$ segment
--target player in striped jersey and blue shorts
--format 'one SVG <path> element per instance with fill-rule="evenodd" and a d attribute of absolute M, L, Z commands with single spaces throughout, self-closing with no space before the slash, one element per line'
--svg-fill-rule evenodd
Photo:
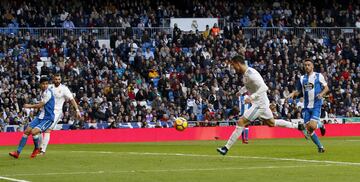
<path fill-rule="evenodd" d="M 324 148 L 315 132 L 316 129 L 319 128 L 321 132 L 321 135 L 325 135 L 325 126 L 321 123 L 320 119 L 321 109 L 323 102 L 323 97 L 329 90 L 329 89 L 323 75 L 320 73 L 314 72 L 314 65 L 312 59 L 306 59 L 304 62 L 305 71 L 305 75 L 302 75 L 297 85 L 296 90 L 289 94 L 288 98 L 293 98 L 297 96 L 302 92 L 304 99 L 304 107 L 302 113 L 304 121 L 307 131 L 311 138 L 318 148 L 318 152 L 321 153 L 325 152 Z"/>
<path fill-rule="evenodd" d="M 24 132 L 24 133 L 21 139 L 18 147 L 16 151 L 10 152 L 9 155 L 15 158 L 19 158 L 19 156 L 23 148 L 26 144 L 29 135 L 31 134 L 33 138 L 34 145 L 35 147 L 30 157 L 33 158 L 37 156 L 37 153 L 38 155 L 40 151 L 39 142 L 39 138 L 38 134 L 45 131 L 51 126 L 54 121 L 55 98 L 54 97 L 53 92 L 49 89 L 48 88 L 48 80 L 45 76 L 40 79 L 40 88 L 42 91 L 41 101 L 37 104 L 24 104 L 23 108 L 34 108 L 38 109 L 42 108 L 39 114 L 29 125 Z"/>

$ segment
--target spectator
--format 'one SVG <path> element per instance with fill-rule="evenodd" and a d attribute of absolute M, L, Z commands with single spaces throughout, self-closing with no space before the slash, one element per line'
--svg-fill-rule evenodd
<path fill-rule="evenodd" d="M 220 29 L 217 25 L 217 23 L 215 23 L 213 27 L 211 29 L 211 35 L 216 38 L 218 35 L 219 37 Z"/>
<path fill-rule="evenodd" d="M 61 27 L 71 30 L 74 28 L 75 28 L 75 26 L 73 22 L 71 21 L 69 17 L 68 16 L 64 22 L 63 21 L 63 26 Z"/>
<path fill-rule="evenodd" d="M 146 51 L 144 55 L 146 60 L 153 59 L 154 59 L 154 54 L 151 50 L 150 52 L 150 48 L 146 48 Z"/>

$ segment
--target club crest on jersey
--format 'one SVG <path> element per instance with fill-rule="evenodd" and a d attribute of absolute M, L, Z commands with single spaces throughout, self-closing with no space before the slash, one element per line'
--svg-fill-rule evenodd
<path fill-rule="evenodd" d="M 313 83 L 309 83 L 307 84 L 306 84 L 303 86 L 305 91 L 309 91 L 313 89 L 314 88 L 314 84 Z"/>
<path fill-rule="evenodd" d="M 244 76 L 243 78 L 243 82 L 246 83 L 247 83 L 248 79 L 248 78 Z"/>

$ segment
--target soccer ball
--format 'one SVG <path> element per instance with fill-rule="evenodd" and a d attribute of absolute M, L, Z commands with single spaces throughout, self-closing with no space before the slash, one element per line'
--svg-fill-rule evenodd
<path fill-rule="evenodd" d="M 182 117 L 179 117 L 175 119 L 174 126 L 176 130 L 181 131 L 185 130 L 188 126 L 188 123 L 186 119 Z"/>

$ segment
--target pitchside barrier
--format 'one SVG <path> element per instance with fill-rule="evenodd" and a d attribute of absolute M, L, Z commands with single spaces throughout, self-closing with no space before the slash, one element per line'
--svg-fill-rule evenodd
<path fill-rule="evenodd" d="M 142 128 L 172 128 L 173 124 L 171 121 L 167 122 L 159 121 L 158 123 L 152 122 L 145 123 L 137 122 L 127 122 L 129 123 L 120 122 L 115 125 L 116 128 L 126 129 L 127 128 L 135 129 Z M 80 129 L 78 128 L 87 129 L 106 129 L 110 127 L 110 123 L 108 123 L 104 122 L 94 123 L 86 123 L 82 125 L 76 122 L 73 124 L 58 124 L 54 130 L 61 130 Z M 236 125 L 236 120 L 226 120 L 222 121 L 188 121 L 188 126 L 191 127 L 218 126 L 232 126 Z M 326 124 L 341 124 L 358 122 L 360 123 L 360 118 L 354 118 L 322 118 L 321 121 Z M 12 125 L 6 125 L 2 131 L 5 132 L 10 132 L 23 131 L 26 126 Z M 291 122 L 296 123 L 303 122 L 303 119 L 292 119 Z M 256 121 L 251 125 L 261 125 L 262 122 Z"/>
<path fill-rule="evenodd" d="M 50 143 L 53 144 L 76 144 L 99 143 L 135 142 L 156 142 L 173 141 L 196 140 L 227 140 L 236 126 L 228 126 L 224 127 L 216 126 L 214 127 L 190 127 L 181 132 L 176 130 L 173 128 L 159 128 L 119 129 L 68 130 L 62 130 L 52 131 Z M 292 129 L 275 127 L 271 128 L 266 126 L 249 126 L 249 139 L 261 139 L 284 138 L 300 138 L 304 137 L 301 132 L 296 129 Z M 360 136 L 360 123 L 353 123 L 349 124 L 326 124 L 327 131 L 326 133 L 326 137 L 350 136 Z M 17 145 L 22 135 L 22 132 L 4 132 L 0 134 L 0 145 Z M 32 140 L 28 140 L 28 144 L 32 144 Z"/>

